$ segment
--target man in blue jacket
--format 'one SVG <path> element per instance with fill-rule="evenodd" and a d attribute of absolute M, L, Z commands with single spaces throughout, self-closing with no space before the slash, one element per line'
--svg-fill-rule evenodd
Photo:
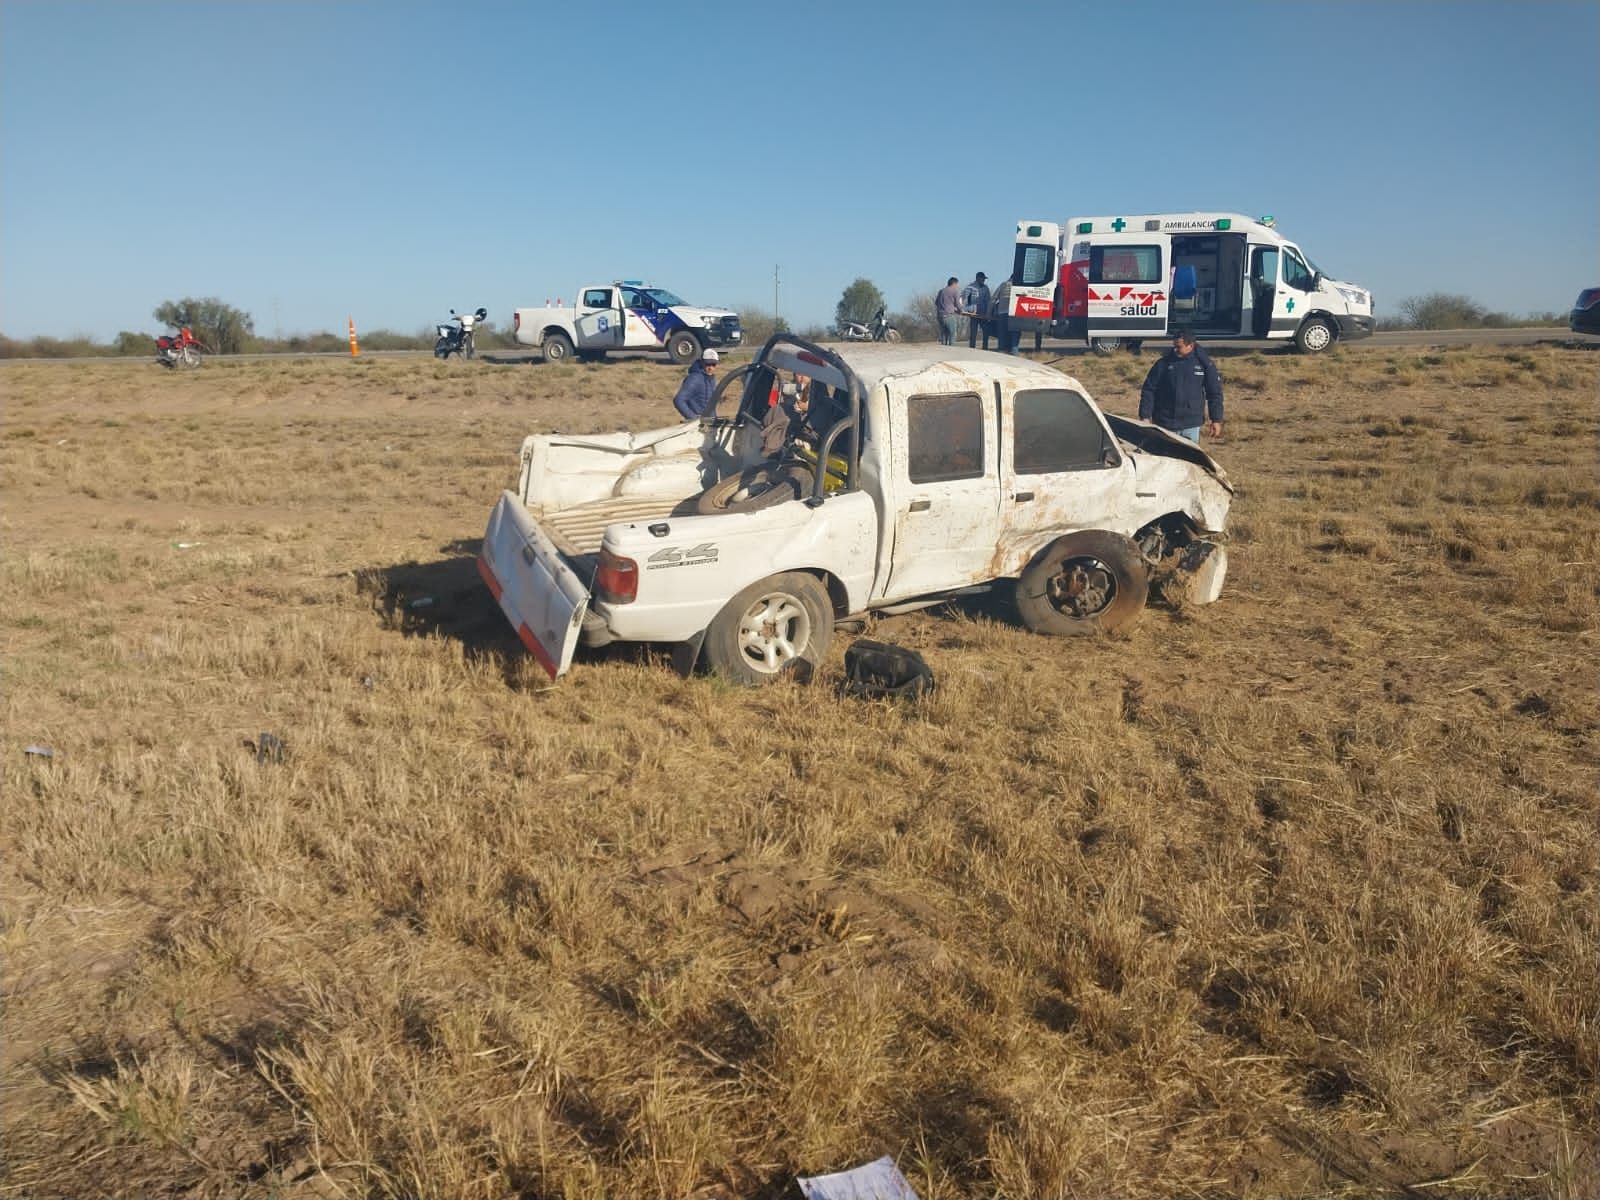
<path fill-rule="evenodd" d="M 1152 367 L 1141 389 L 1139 417 L 1198 444 L 1203 422 L 1210 437 L 1220 437 L 1223 427 L 1223 395 L 1220 377 L 1210 356 L 1197 345 L 1191 331 L 1179 330 L 1173 334 L 1173 348 Z"/>
<path fill-rule="evenodd" d="M 719 362 L 719 353 L 713 349 L 706 349 L 699 360 L 691 365 L 673 400 L 674 407 L 684 420 L 697 420 L 705 415 L 711 404 L 715 388 L 715 372 Z"/>

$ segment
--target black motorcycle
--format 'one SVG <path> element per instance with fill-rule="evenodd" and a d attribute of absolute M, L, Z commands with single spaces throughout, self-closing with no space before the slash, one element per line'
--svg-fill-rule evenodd
<path fill-rule="evenodd" d="M 474 335 L 473 331 L 476 324 L 487 320 L 487 310 L 482 306 L 471 313 L 458 314 L 451 308 L 452 323 L 441 323 L 436 326 L 437 336 L 434 353 L 437 358 L 446 359 L 453 353 L 468 359 L 475 357 Z"/>

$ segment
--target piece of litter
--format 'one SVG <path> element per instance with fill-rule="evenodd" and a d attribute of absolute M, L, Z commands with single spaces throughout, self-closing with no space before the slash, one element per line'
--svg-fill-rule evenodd
<path fill-rule="evenodd" d="M 203 545 L 203 543 L 195 542 L 173 542 L 172 545 L 175 549 L 184 550 L 197 547 Z"/>
<path fill-rule="evenodd" d="M 847 1171 L 822 1176 L 797 1178 L 797 1183 L 806 1200 L 918 1200 L 915 1193 L 890 1156 L 884 1156 L 878 1160 Z"/>
<path fill-rule="evenodd" d="M 376 687 L 377 681 L 373 675 L 368 674 L 363 676 L 360 682 L 363 687 L 370 690 Z"/>
<path fill-rule="evenodd" d="M 282 763 L 285 752 L 285 745 L 282 739 L 270 732 L 261 732 L 255 744 L 256 757 L 258 762 Z"/>
<path fill-rule="evenodd" d="M 52 748 L 45 746 L 34 744 L 30 744 L 24 748 L 24 755 L 48 758 L 53 758 L 54 752 Z"/>
<path fill-rule="evenodd" d="M 408 608 L 413 609 L 425 608 L 433 605 L 435 601 L 433 597 L 429 596 L 415 598 L 408 604 Z"/>

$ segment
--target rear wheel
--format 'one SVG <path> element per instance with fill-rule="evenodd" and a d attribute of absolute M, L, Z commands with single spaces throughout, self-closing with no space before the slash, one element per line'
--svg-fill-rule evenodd
<path fill-rule="evenodd" d="M 691 361 L 700 351 L 700 343 L 692 333 L 680 330 L 670 336 L 667 342 L 668 355 L 673 363 L 681 365 Z"/>
<path fill-rule="evenodd" d="M 807 676 L 824 660 L 832 635 L 832 607 L 824 587 L 813 575 L 789 571 L 758 582 L 738 593 L 710 623 L 703 648 L 709 666 L 731 681 L 751 687 L 770 683 L 791 668 Z"/>
<path fill-rule="evenodd" d="M 1088 530 L 1064 536 L 1051 544 L 1044 554 L 1023 572 L 1016 589 L 1016 604 L 1023 623 L 1034 632 L 1051 635 L 1080 636 L 1114 631 L 1132 622 L 1145 605 L 1149 573 L 1137 542 L 1110 531 Z"/>
<path fill-rule="evenodd" d="M 1299 352 L 1307 354 L 1321 353 L 1331 347 L 1335 339 L 1333 329 L 1327 321 L 1319 317 L 1312 317 L 1301 323 L 1295 335 L 1295 343 Z"/>
<path fill-rule="evenodd" d="M 1116 337 L 1108 338 L 1091 338 L 1090 344 L 1093 351 L 1100 355 L 1112 355 L 1122 348 L 1123 339 Z"/>
<path fill-rule="evenodd" d="M 543 352 L 544 362 L 553 363 L 565 361 L 573 354 L 574 348 L 570 339 L 565 333 L 557 331 L 546 335 L 543 344 Z"/>
<path fill-rule="evenodd" d="M 799 498 L 805 494 L 813 479 L 812 472 L 800 464 L 767 462 L 746 469 L 721 481 L 702 493 L 696 501 L 696 512 L 705 515 L 728 512 L 756 511 Z"/>

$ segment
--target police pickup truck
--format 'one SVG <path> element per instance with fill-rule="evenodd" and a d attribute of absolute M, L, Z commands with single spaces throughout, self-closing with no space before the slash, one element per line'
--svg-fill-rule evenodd
<path fill-rule="evenodd" d="M 1198 447 L 1149 424 L 1102 413 L 1077 381 L 1045 365 L 991 352 L 939 346 L 867 344 L 827 348 L 780 333 L 718 387 L 741 395 L 735 414 L 638 433 L 530 436 L 523 442 L 518 488 L 504 492 L 490 515 L 478 563 L 481 575 L 520 639 L 553 679 L 569 670 L 576 646 L 628 641 L 675 643 L 674 661 L 685 673 L 700 661 L 738 684 L 761 684 L 824 659 L 836 621 L 866 614 L 905 612 L 995 585 L 1013 590 L 1020 621 L 1041 634 L 1083 634 L 1116 629 L 1139 615 L 1152 582 L 1183 588 L 1191 604 L 1216 600 L 1227 568 L 1222 532 L 1233 490 L 1221 468 Z M 762 424 L 774 386 L 799 375 L 810 405 L 778 457 L 761 456 Z"/>
<path fill-rule="evenodd" d="M 513 334 L 519 344 L 539 348 L 546 362 L 562 361 L 575 354 L 584 359 L 602 358 L 610 350 L 665 351 L 674 363 L 687 363 L 707 347 L 739 346 L 744 337 L 738 314 L 729 309 L 691 306 L 669 291 L 634 280 L 582 287 L 577 305 L 514 309 Z"/>

